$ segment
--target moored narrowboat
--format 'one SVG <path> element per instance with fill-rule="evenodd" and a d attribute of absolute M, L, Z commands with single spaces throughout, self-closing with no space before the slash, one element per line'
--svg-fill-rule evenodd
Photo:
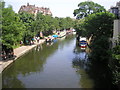
<path fill-rule="evenodd" d="M 86 37 L 80 37 L 79 44 L 80 47 L 82 48 L 86 48 L 87 46 L 87 41 Z"/>

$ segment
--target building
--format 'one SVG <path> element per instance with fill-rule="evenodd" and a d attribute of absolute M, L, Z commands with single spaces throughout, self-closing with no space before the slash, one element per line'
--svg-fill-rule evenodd
<path fill-rule="evenodd" d="M 109 10 L 109 12 L 114 13 L 117 17 L 117 19 L 120 19 L 120 1 L 116 3 L 116 6 L 112 6 Z"/>
<path fill-rule="evenodd" d="M 44 15 L 51 15 L 52 17 L 52 11 L 51 13 L 50 9 L 45 7 L 46 8 L 42 7 L 37 7 L 34 5 L 29 5 L 29 4 L 28 2 L 26 7 L 26 5 L 22 5 L 19 10 L 18 13 L 23 12 L 28 12 L 35 15 L 38 13 L 42 13 Z"/>
<path fill-rule="evenodd" d="M 116 46 L 117 42 L 118 42 L 118 38 L 120 34 L 120 1 L 116 3 L 116 6 L 112 7 L 111 7 L 109 11 L 112 13 L 113 13 L 118 17 L 114 20 L 113 31 L 113 47 Z"/>
<path fill-rule="evenodd" d="M 115 14 L 117 17 L 118 18 L 119 18 L 118 15 L 119 17 L 118 11 L 119 13 L 118 8 L 119 7 L 111 7 L 110 12 Z"/>
<path fill-rule="evenodd" d="M 117 20 L 114 20 L 114 24 L 113 27 L 114 25 L 113 30 L 113 46 L 117 46 L 116 45 L 119 39 L 118 38 L 120 34 L 120 20 L 119 19 L 115 19 Z"/>

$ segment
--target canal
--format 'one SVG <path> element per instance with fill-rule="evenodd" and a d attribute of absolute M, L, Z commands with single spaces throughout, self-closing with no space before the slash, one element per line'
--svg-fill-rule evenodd
<path fill-rule="evenodd" d="M 87 52 L 83 50 L 82 51 L 78 45 L 77 46 L 75 35 L 70 35 L 57 40 L 56 40 L 52 43 L 44 43 L 34 48 L 24 55 L 17 60 L 7 68 L 4 71 L 2 75 L 3 78 L 2 83 L 3 88 L 91 88 L 95 87 L 95 80 L 90 76 L 89 72 L 91 72 L 93 74 L 91 70 L 89 69 L 88 65 L 89 61 L 87 61 Z M 94 74 L 97 76 L 96 74 L 98 73 Z"/>

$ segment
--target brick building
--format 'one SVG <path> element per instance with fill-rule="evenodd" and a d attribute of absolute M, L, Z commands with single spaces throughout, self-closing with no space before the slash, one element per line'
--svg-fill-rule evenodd
<path fill-rule="evenodd" d="M 44 15 L 52 15 L 52 13 L 49 8 L 44 7 L 46 8 L 42 7 L 37 7 L 34 5 L 29 5 L 29 4 L 28 2 L 26 7 L 26 5 L 22 5 L 19 10 L 18 13 L 23 12 L 27 12 L 31 13 L 35 15 L 38 13 L 42 13 Z"/>

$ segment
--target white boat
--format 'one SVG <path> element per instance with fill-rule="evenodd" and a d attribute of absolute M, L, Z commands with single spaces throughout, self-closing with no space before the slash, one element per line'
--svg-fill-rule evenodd
<path fill-rule="evenodd" d="M 86 37 L 80 37 L 79 42 L 80 47 L 82 48 L 86 48 L 87 46 L 87 41 Z"/>
<path fill-rule="evenodd" d="M 76 32 L 73 32 L 73 34 L 76 34 Z"/>
<path fill-rule="evenodd" d="M 60 38 L 65 36 L 66 35 L 66 31 L 63 31 L 59 33 L 58 37 Z"/>

